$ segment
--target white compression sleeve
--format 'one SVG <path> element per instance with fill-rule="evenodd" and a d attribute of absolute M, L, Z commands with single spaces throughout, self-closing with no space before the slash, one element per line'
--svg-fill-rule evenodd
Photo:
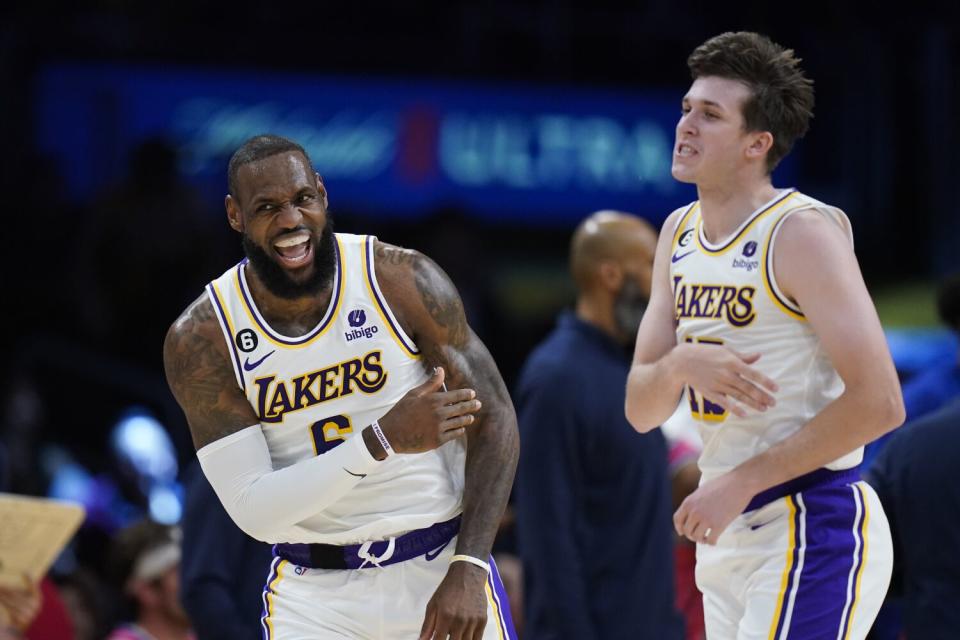
<path fill-rule="evenodd" d="M 297 523 L 320 512 L 345 494 L 380 463 L 368 451 L 361 433 L 357 433 L 345 442 L 321 455 L 303 460 L 283 469 L 274 470 L 267 445 L 260 425 L 253 425 L 204 446 L 196 452 L 203 472 L 228 513 L 238 526 L 252 537 L 269 543 L 286 542 L 277 537 Z"/>

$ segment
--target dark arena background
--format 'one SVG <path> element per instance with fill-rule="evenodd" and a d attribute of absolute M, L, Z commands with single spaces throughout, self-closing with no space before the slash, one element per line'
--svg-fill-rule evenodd
<path fill-rule="evenodd" d="M 518 1 L 395 3 L 353 2 L 37 2 L 0 7 L 0 107 L 4 328 L 0 335 L 0 491 L 80 501 L 88 511 L 83 527 L 49 572 L 74 614 L 77 638 L 103 637 L 122 615 L 105 566 L 115 532 L 144 515 L 173 524 L 182 517 L 182 475 L 195 458 L 189 432 L 163 378 L 161 348 L 167 327 L 208 282 L 241 257 L 240 241 L 227 225 L 223 207 L 228 156 L 250 135 L 272 131 L 303 143 L 326 182 L 338 231 L 369 233 L 428 254 L 448 272 L 463 297 L 471 325 L 488 346 L 511 389 L 524 359 L 575 295 L 566 264 L 571 231 L 592 210 L 631 211 L 658 226 L 672 210 L 696 198 L 693 190 L 670 177 L 670 159 L 681 97 L 689 85 L 686 55 L 706 38 L 728 30 L 757 30 L 796 50 L 817 90 L 812 130 L 775 174 L 775 186 L 792 186 L 847 211 L 853 224 L 857 255 L 879 311 L 902 382 L 957 358 L 957 340 L 935 311 L 937 287 L 960 270 L 960 226 L 955 193 L 960 177 L 960 22 L 953 2 L 908 2 L 884 10 L 874 3 Z M 507 521 L 497 547 L 509 554 L 513 538 Z"/>

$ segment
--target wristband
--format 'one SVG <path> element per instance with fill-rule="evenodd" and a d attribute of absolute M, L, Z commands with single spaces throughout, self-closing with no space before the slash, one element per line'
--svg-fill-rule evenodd
<path fill-rule="evenodd" d="M 386 453 L 385 459 L 395 453 L 389 442 L 385 436 L 377 420 L 374 420 L 370 425 L 377 439 Z"/>
<path fill-rule="evenodd" d="M 490 564 L 472 556 L 461 554 L 456 554 L 450 558 L 450 564 L 460 561 L 472 564 L 482 568 L 488 573 L 491 571 Z"/>

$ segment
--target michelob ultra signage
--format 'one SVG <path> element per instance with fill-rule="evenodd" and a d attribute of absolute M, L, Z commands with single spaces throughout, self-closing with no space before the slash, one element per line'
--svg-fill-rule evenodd
<path fill-rule="evenodd" d="M 226 192 L 226 164 L 231 153 L 249 136 L 267 132 L 284 135 L 302 143 L 326 181 L 332 204 L 339 209 L 355 209 L 382 217 L 423 215 L 435 206 L 456 204 L 479 216 L 524 222 L 567 224 L 598 208 L 620 208 L 660 221 L 673 209 L 696 197 L 691 187 L 674 182 L 670 174 L 671 154 L 682 92 L 596 90 L 572 88 L 251 72 L 92 65 L 57 65 L 42 70 L 37 83 L 37 133 L 40 149 L 54 156 L 75 198 L 89 199 L 101 189 L 123 178 L 131 151 L 143 140 L 162 137 L 178 148 L 181 174 L 217 204 Z M 789 187 L 790 164 L 778 170 L 778 182 Z"/>

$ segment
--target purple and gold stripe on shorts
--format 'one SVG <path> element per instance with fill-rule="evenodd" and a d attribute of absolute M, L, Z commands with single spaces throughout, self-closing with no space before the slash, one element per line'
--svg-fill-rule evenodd
<path fill-rule="evenodd" d="M 775 640 L 783 637 L 784 627 L 789 628 L 799 580 L 802 570 L 804 546 L 805 522 L 803 516 L 803 504 L 800 494 L 785 497 L 789 512 L 789 542 L 786 554 L 786 562 L 776 609 L 773 617 L 774 621 L 768 636 L 769 640 Z"/>
<path fill-rule="evenodd" d="M 839 486 L 820 487 L 787 497 L 791 519 L 787 560 L 782 586 L 768 636 L 770 640 L 829 637 L 844 640 L 848 638 L 860 591 L 860 584 L 866 559 L 868 515 L 863 490 L 857 483 Z"/>
<path fill-rule="evenodd" d="M 489 559 L 491 570 L 487 578 L 486 591 L 488 600 L 494 613 L 494 620 L 488 620 L 488 624 L 496 625 L 498 633 L 497 640 L 517 640 L 517 635 L 515 631 L 506 591 L 504 587 L 495 562 L 491 555 Z"/>
<path fill-rule="evenodd" d="M 843 626 L 839 637 L 845 640 L 849 638 L 851 624 L 859 598 L 863 570 L 867 559 L 868 542 L 867 537 L 867 527 L 869 523 L 869 509 L 866 498 L 860 485 L 851 485 L 855 490 L 855 497 L 863 514 L 860 519 L 858 544 L 854 554 L 854 563 L 849 576 L 847 592 L 847 606 L 843 618 Z"/>
<path fill-rule="evenodd" d="M 261 622 L 264 640 L 273 640 L 274 636 L 273 624 L 274 604 L 273 600 L 276 594 L 276 588 L 283 576 L 283 569 L 288 562 L 279 557 L 274 557 L 262 597 L 264 607 Z"/>

